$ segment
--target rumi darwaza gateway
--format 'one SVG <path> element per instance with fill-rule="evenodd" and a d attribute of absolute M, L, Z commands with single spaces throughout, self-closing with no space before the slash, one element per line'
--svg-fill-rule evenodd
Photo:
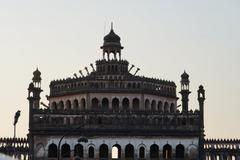
<path fill-rule="evenodd" d="M 120 42 L 120 38 L 111 27 L 110 33 L 105 36 L 103 45 L 101 46 L 102 52 L 102 59 L 96 61 L 95 65 L 91 64 L 91 70 L 85 67 L 86 75 L 79 71 L 79 76 L 75 73 L 73 78 L 69 78 L 51 81 L 50 86 L 50 92 L 47 98 L 50 104 L 46 105 L 41 102 L 40 95 L 42 91 L 41 86 L 41 72 L 37 69 L 33 74 L 32 82 L 29 85 L 28 92 L 29 110 L 28 159 L 41 160 L 107 160 L 111 159 L 132 160 L 155 160 L 170 159 L 201 160 L 205 159 L 210 160 L 224 159 L 229 160 L 240 159 L 240 140 L 227 140 L 205 139 L 204 128 L 204 110 L 205 92 L 204 88 L 201 84 L 197 90 L 198 94 L 197 100 L 199 104 L 198 110 L 190 110 L 188 104 L 190 91 L 189 88 L 189 75 L 184 71 L 180 78 L 180 88 L 178 91 L 174 82 L 155 78 L 149 78 L 137 75 L 139 68 L 135 69 L 134 65 L 129 65 L 129 61 L 122 59 L 122 53 L 123 47 Z M 182 96 L 177 98 L 177 92 Z M 177 103 L 179 98 L 182 103 Z M 44 107 L 40 107 L 41 103 Z"/>

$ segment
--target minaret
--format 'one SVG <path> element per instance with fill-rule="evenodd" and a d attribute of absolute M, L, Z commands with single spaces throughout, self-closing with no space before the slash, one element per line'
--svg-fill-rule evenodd
<path fill-rule="evenodd" d="M 199 125 L 201 134 L 199 138 L 199 159 L 204 159 L 205 155 L 204 154 L 204 135 L 205 137 L 204 132 L 204 107 L 205 95 L 205 91 L 203 86 L 201 85 L 200 84 L 198 91 L 198 99 L 200 111 L 200 123 Z"/>
<path fill-rule="evenodd" d="M 189 83 L 190 83 L 189 79 L 189 75 L 184 71 L 184 72 L 181 76 L 181 91 L 179 92 L 182 96 L 182 112 L 188 112 L 188 103 L 189 99 L 188 97 L 191 92 L 189 90 Z"/>
<path fill-rule="evenodd" d="M 33 76 L 32 81 L 29 85 L 28 92 L 28 98 L 27 98 L 29 102 L 29 129 L 33 128 L 32 127 L 32 122 L 33 118 L 32 117 L 34 108 L 35 109 L 39 109 L 40 105 L 40 95 L 42 91 L 41 86 L 41 73 L 38 69 L 37 67 L 36 71 L 33 72 Z"/>

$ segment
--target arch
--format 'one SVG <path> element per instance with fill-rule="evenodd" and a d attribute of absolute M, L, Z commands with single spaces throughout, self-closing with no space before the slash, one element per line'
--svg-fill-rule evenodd
<path fill-rule="evenodd" d="M 154 144 L 150 146 L 150 158 L 159 158 L 159 146 L 155 144 Z"/>
<path fill-rule="evenodd" d="M 112 109 L 115 110 L 119 110 L 119 99 L 118 98 L 114 98 L 112 101 Z"/>
<path fill-rule="evenodd" d="M 103 98 L 102 101 L 102 108 L 103 110 L 107 110 L 109 107 L 109 100 L 107 98 Z"/>
<path fill-rule="evenodd" d="M 82 98 L 80 102 L 80 106 L 82 110 L 85 110 L 86 108 L 86 102 L 85 98 Z"/>
<path fill-rule="evenodd" d="M 125 158 L 134 158 L 134 146 L 130 144 L 128 144 L 125 148 Z"/>
<path fill-rule="evenodd" d="M 133 110 L 139 110 L 140 106 L 140 100 L 138 98 L 134 98 L 132 103 L 133 107 Z"/>
<path fill-rule="evenodd" d="M 67 144 L 63 144 L 61 148 L 61 157 L 65 158 L 69 158 L 70 156 L 70 146 Z"/>
<path fill-rule="evenodd" d="M 57 111 L 57 104 L 54 100 L 54 102 L 52 102 L 51 109 L 55 111 L 56 109 Z"/>
<path fill-rule="evenodd" d="M 172 155 L 172 147 L 168 144 L 167 144 L 163 146 L 163 158 L 166 159 L 171 159 Z"/>
<path fill-rule="evenodd" d="M 178 144 L 176 147 L 176 158 L 184 158 L 185 153 L 185 149 L 183 145 L 182 144 Z"/>
<path fill-rule="evenodd" d="M 112 159 L 117 159 L 121 158 L 121 146 L 119 144 L 115 144 L 114 146 L 113 144 L 112 151 Z"/>
<path fill-rule="evenodd" d="M 163 108 L 162 103 L 161 101 L 158 101 L 158 107 L 157 107 L 159 112 L 163 112 Z"/>
<path fill-rule="evenodd" d="M 48 150 L 48 158 L 57 158 L 57 145 L 53 143 L 49 145 Z"/>
<path fill-rule="evenodd" d="M 173 113 L 175 112 L 175 107 L 174 103 L 171 103 L 170 108 L 170 112 Z"/>
<path fill-rule="evenodd" d="M 76 110 L 80 109 L 79 108 L 79 104 L 77 99 L 76 98 L 73 102 L 73 108 Z"/>
<path fill-rule="evenodd" d="M 157 110 L 156 105 L 156 101 L 154 99 L 151 104 L 151 109 L 152 111 L 156 111 Z"/>
<path fill-rule="evenodd" d="M 169 107 L 168 102 L 165 102 L 164 105 L 164 110 L 165 114 L 167 112 L 169 112 Z"/>
<path fill-rule="evenodd" d="M 75 144 L 74 151 L 74 156 L 79 158 L 83 158 L 84 154 L 83 147 L 81 144 L 77 144 L 76 146 Z"/>
<path fill-rule="evenodd" d="M 99 152 L 99 158 L 108 158 L 108 146 L 106 144 L 102 144 L 100 147 Z"/>
<path fill-rule="evenodd" d="M 142 145 L 139 149 L 139 158 L 145 158 L 145 149 Z"/>
<path fill-rule="evenodd" d="M 92 101 L 92 108 L 94 109 L 98 109 L 99 108 L 98 105 L 99 107 L 99 102 L 97 98 L 93 98 Z"/>
<path fill-rule="evenodd" d="M 129 110 L 129 99 L 128 98 L 124 98 L 122 102 L 123 111 L 124 110 Z"/>
<path fill-rule="evenodd" d="M 90 158 L 94 158 L 95 153 L 93 145 L 92 147 L 91 145 L 88 149 L 88 157 Z"/>
<path fill-rule="evenodd" d="M 145 101 L 145 110 L 149 110 L 150 104 L 150 102 L 147 98 Z"/>
<path fill-rule="evenodd" d="M 63 101 L 60 101 L 58 105 L 58 109 L 60 110 L 64 110 L 64 105 Z"/>
<path fill-rule="evenodd" d="M 68 110 L 71 110 L 71 102 L 72 101 L 68 100 L 66 102 L 66 108 L 64 109 Z"/>

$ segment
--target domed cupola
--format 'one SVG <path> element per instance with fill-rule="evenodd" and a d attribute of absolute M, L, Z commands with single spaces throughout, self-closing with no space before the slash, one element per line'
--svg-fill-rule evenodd
<path fill-rule="evenodd" d="M 33 78 L 32 79 L 35 87 L 40 88 L 41 86 L 41 79 L 42 81 L 41 77 L 41 73 L 38 69 L 38 67 L 33 73 Z"/>
<path fill-rule="evenodd" d="M 121 38 L 115 33 L 113 29 L 113 25 L 111 23 L 111 29 L 109 33 L 110 34 L 107 34 L 104 38 L 104 42 L 102 47 L 101 45 L 101 49 L 103 49 L 103 59 L 105 59 L 105 52 L 107 55 L 107 60 L 110 60 L 110 54 L 112 53 L 114 56 L 114 60 L 117 60 L 117 52 L 119 55 L 119 61 L 121 58 L 121 49 L 123 49 L 123 47 L 122 47 L 120 42 Z"/>

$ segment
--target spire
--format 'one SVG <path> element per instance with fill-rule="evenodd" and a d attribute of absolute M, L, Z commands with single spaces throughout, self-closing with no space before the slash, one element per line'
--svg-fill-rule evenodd
<path fill-rule="evenodd" d="M 113 31 L 113 22 L 111 22 L 111 31 Z"/>

